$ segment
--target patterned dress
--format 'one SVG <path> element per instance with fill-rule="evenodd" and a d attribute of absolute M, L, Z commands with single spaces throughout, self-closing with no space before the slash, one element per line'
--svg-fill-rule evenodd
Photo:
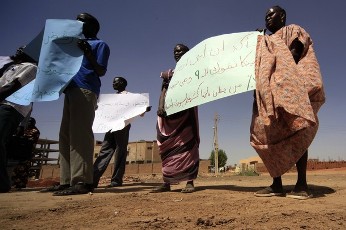
<path fill-rule="evenodd" d="M 312 41 L 308 33 L 302 28 L 296 25 L 290 25 L 282 28 L 272 35 L 259 36 L 256 55 L 256 97 L 254 102 L 253 115 L 250 130 L 250 143 L 257 152 L 263 161 L 267 169 L 272 177 L 278 177 L 282 175 L 294 166 L 297 161 L 301 158 L 312 142 L 318 129 L 319 124 L 317 113 L 320 108 L 325 101 L 325 97 L 320 70 L 315 54 Z M 297 65 L 289 49 L 290 46 L 296 38 L 303 44 L 304 48 L 302 56 Z"/>
<path fill-rule="evenodd" d="M 171 183 L 178 183 L 182 181 L 187 181 L 196 179 L 199 167 L 199 147 L 200 139 L 199 134 L 198 111 L 198 107 L 194 107 L 168 116 L 158 116 L 157 121 L 157 142 L 162 162 L 162 173 L 164 182 Z M 168 81 L 163 86 L 162 90 L 168 87 Z M 165 91 L 161 91 L 161 96 L 165 95 Z"/>

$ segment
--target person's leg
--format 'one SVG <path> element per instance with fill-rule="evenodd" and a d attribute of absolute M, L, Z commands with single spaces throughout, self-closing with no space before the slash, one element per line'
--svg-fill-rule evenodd
<path fill-rule="evenodd" d="M 123 182 L 123 177 L 125 172 L 127 153 L 127 148 L 129 137 L 129 133 L 131 126 L 131 124 L 130 124 L 121 130 L 114 132 L 113 133 L 116 144 L 115 156 L 114 157 L 115 162 L 114 167 L 114 171 L 111 180 L 111 185 L 119 185 L 121 186 Z"/>
<path fill-rule="evenodd" d="M 275 177 L 277 178 L 273 178 L 273 182 L 271 186 L 270 186 L 273 190 L 274 191 L 279 191 L 277 192 L 283 191 L 282 178 L 280 177 Z"/>
<path fill-rule="evenodd" d="M 193 180 L 189 180 L 188 182 L 187 180 L 186 187 L 181 190 L 182 193 L 191 193 L 195 191 L 194 182 Z"/>
<path fill-rule="evenodd" d="M 306 176 L 307 165 L 308 155 L 308 151 L 306 151 L 301 158 L 297 161 L 296 165 L 297 169 L 298 177 L 294 190 L 294 191 L 298 192 L 302 191 L 309 192 L 308 189 L 307 181 Z"/>
<path fill-rule="evenodd" d="M 93 190 L 93 164 L 94 138 L 92 128 L 97 102 L 97 98 L 96 94 L 88 90 L 76 88 L 68 89 L 69 109 L 69 130 L 70 152 L 70 157 L 71 187 L 61 191 L 57 191 L 53 193 L 53 196 L 61 196 L 72 195 L 85 194 Z"/>
<path fill-rule="evenodd" d="M 14 168 L 12 178 L 13 186 L 18 189 L 25 188 L 28 182 L 29 173 L 30 165 L 30 161 L 23 161 L 25 162 L 21 162 Z"/>
<path fill-rule="evenodd" d="M 281 177 L 274 177 L 273 180 L 272 185 L 271 185 L 268 187 L 260 190 L 254 193 L 255 196 L 262 197 L 282 196 L 286 195 L 285 194 L 284 189 L 283 191 L 282 181 Z"/>
<path fill-rule="evenodd" d="M 70 103 L 70 92 L 68 89 L 65 93 L 63 111 L 59 134 L 59 153 L 60 175 L 60 184 L 45 188 L 39 191 L 42 192 L 54 192 L 61 191 L 70 187 L 71 185 L 71 178 L 70 155 L 70 108 L 71 104 Z"/>
<path fill-rule="evenodd" d="M 287 195 L 287 197 L 303 200 L 313 197 L 313 195 L 314 194 L 310 193 L 307 183 L 306 176 L 307 164 L 308 156 L 308 152 L 306 149 L 306 151 L 303 155 L 297 162 L 296 164 L 298 176 L 296 184 L 292 192 Z"/>
<path fill-rule="evenodd" d="M 107 132 L 104 137 L 104 139 L 98 156 L 93 165 L 93 185 L 95 189 L 98 185 L 100 178 L 103 174 L 107 168 L 114 153 L 115 149 L 115 141 L 112 132 Z"/>
<path fill-rule="evenodd" d="M 59 156 L 60 172 L 60 185 L 62 185 L 66 187 L 69 187 L 71 182 L 70 159 L 70 131 L 69 133 L 70 127 L 70 99 L 69 90 L 68 90 L 65 95 L 64 102 L 62 118 L 59 134 L 59 150 L 60 158 Z M 51 191 L 50 190 L 54 191 L 54 188 L 52 188 L 47 190 Z"/>
<path fill-rule="evenodd" d="M 8 192 L 11 188 L 11 183 L 10 178 L 7 171 L 7 164 L 8 154 L 6 148 L 6 144 L 10 136 L 15 133 L 16 129 L 23 118 L 23 116 L 13 108 L 9 106 L 5 105 L 0 105 L 0 192 Z"/>
<path fill-rule="evenodd" d="M 165 182 L 163 183 L 159 186 L 153 188 L 150 192 L 151 193 L 158 193 L 171 191 L 170 183 L 169 182 Z"/>
<path fill-rule="evenodd" d="M 70 94 L 69 100 L 70 106 L 70 154 L 71 182 L 71 186 L 81 183 L 87 184 L 91 186 L 93 183 L 93 164 L 94 142 L 94 137 L 92 127 L 95 115 L 95 111 L 97 104 L 97 98 L 96 94 L 88 90 L 76 88 L 72 88 Z"/>

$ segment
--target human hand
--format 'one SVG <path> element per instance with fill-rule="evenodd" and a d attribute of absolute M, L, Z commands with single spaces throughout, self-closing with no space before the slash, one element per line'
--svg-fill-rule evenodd
<path fill-rule="evenodd" d="M 165 110 L 163 109 L 158 109 L 157 114 L 159 117 L 163 117 L 163 118 L 167 116 L 167 114 Z"/>
<path fill-rule="evenodd" d="M 90 44 L 86 41 L 82 39 L 79 39 L 77 43 L 78 47 L 84 52 L 84 54 L 88 55 L 86 54 L 91 54 L 92 49 L 91 48 Z"/>
<path fill-rule="evenodd" d="M 161 72 L 160 77 L 166 80 L 168 80 L 172 78 L 173 74 L 172 68 L 171 70 L 170 68 L 168 71 Z"/>
<path fill-rule="evenodd" d="M 266 29 L 260 28 L 258 28 L 255 30 L 264 34 L 266 33 Z"/>
<path fill-rule="evenodd" d="M 109 131 L 105 133 L 105 139 L 109 139 L 112 135 L 112 130 L 109 130 Z"/>

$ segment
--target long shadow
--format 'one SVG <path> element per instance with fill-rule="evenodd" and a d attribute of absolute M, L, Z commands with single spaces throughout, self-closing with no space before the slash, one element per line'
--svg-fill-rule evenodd
<path fill-rule="evenodd" d="M 232 185 L 212 185 L 208 186 L 202 186 L 196 187 L 196 191 L 209 190 L 223 190 L 227 191 L 232 190 L 230 191 L 248 192 L 253 193 L 265 187 L 248 187 Z M 310 183 L 309 188 L 314 197 L 324 197 L 325 195 L 335 193 L 336 191 L 335 189 L 325 186 L 315 185 L 311 184 Z M 288 193 L 294 189 L 294 185 L 290 185 L 286 186 L 283 186 L 286 193 Z"/>
<path fill-rule="evenodd" d="M 115 193 L 134 192 L 138 192 L 143 190 L 147 190 L 149 191 L 153 188 L 157 186 L 161 185 L 161 183 L 135 183 L 133 184 L 127 184 L 125 186 L 118 188 L 111 188 L 101 187 L 95 190 L 94 193 L 115 192 Z M 196 192 L 199 192 L 205 190 L 214 190 L 235 191 L 253 193 L 265 187 L 246 186 L 226 185 L 208 185 L 206 186 L 195 186 Z M 325 186 L 316 185 L 310 184 L 309 188 L 315 198 L 318 197 L 324 197 L 325 195 L 334 193 L 337 191 L 332 188 Z M 287 185 L 289 186 L 284 186 L 284 190 L 288 193 L 294 189 L 294 185 Z M 180 192 L 182 189 L 174 189 L 170 192 Z"/>
<path fill-rule="evenodd" d="M 95 189 L 93 193 L 107 193 L 112 192 L 117 193 L 136 192 L 146 190 L 150 191 L 153 188 L 162 184 L 163 183 L 149 183 L 137 182 L 139 183 L 126 184 L 120 187 L 115 187 L 99 186 Z"/>
<path fill-rule="evenodd" d="M 153 188 L 162 184 L 160 183 L 143 183 L 139 182 L 137 183 L 130 183 L 120 187 L 112 187 L 110 188 L 106 186 L 100 186 L 93 191 L 93 193 L 118 193 L 139 192 L 144 190 L 149 191 Z M 206 190 L 214 190 L 235 191 L 253 193 L 265 187 L 246 186 L 228 185 L 207 185 L 205 186 L 195 186 L 196 192 L 200 192 Z M 309 188 L 311 192 L 315 198 L 321 197 L 325 197 L 327 194 L 331 194 L 336 192 L 336 190 L 330 187 L 317 185 L 309 184 Z M 26 188 L 24 189 L 11 191 L 14 192 L 24 192 L 35 191 L 39 192 L 42 188 Z M 294 185 L 288 185 L 283 187 L 287 194 L 294 189 Z M 170 192 L 180 192 L 182 189 L 174 189 Z"/>

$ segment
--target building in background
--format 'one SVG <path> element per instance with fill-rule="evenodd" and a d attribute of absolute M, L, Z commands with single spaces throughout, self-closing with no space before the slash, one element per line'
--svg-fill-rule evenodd
<path fill-rule="evenodd" d="M 152 141 L 149 141 L 141 140 L 139 141 L 134 142 L 130 142 L 128 143 L 127 152 L 127 156 L 126 163 L 128 164 L 137 163 L 141 164 L 146 163 L 154 163 L 161 162 L 161 159 L 158 152 L 158 148 L 156 140 Z M 100 149 L 102 145 L 102 141 L 96 141 L 94 149 L 94 160 L 95 160 L 99 153 Z M 111 161 L 112 164 L 114 161 L 114 155 Z"/>

